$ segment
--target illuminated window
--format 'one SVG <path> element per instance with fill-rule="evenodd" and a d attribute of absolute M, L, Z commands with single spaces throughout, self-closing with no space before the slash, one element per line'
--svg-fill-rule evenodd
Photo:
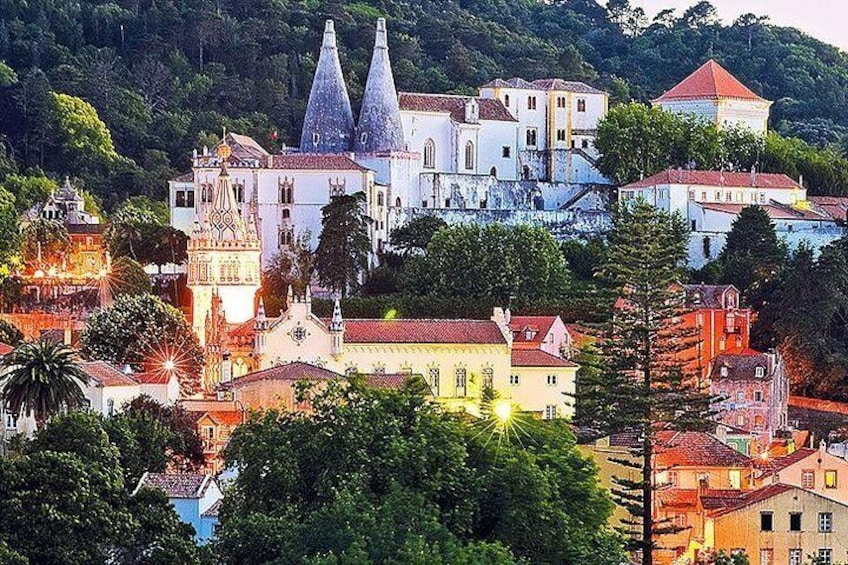
<path fill-rule="evenodd" d="M 801 478 L 802 488 L 807 489 L 813 489 L 815 484 L 815 472 L 812 470 L 803 470 Z"/>
<path fill-rule="evenodd" d="M 837 470 L 826 470 L 824 477 L 825 488 L 832 489 L 837 488 Z"/>
<path fill-rule="evenodd" d="M 557 385 L 557 381 L 558 381 L 557 375 L 553 374 L 555 375 L 547 375 L 547 385 L 549 386 L 553 386 Z"/>
<path fill-rule="evenodd" d="M 729 488 L 735 490 L 741 489 L 741 470 L 729 470 Z"/>
<path fill-rule="evenodd" d="M 761 366 L 757 366 L 755 370 L 755 374 L 757 378 L 763 378 L 765 375 L 765 368 Z"/>
<path fill-rule="evenodd" d="M 519 375 L 515 374 L 511 374 L 509 379 L 510 385 L 515 386 L 516 386 L 520 384 L 520 379 Z"/>
<path fill-rule="evenodd" d="M 490 366 L 482 369 L 483 384 L 483 388 L 493 389 L 493 370 Z"/>

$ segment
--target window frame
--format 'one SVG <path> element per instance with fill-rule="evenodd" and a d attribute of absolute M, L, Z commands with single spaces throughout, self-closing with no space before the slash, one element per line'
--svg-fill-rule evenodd
<path fill-rule="evenodd" d="M 818 533 L 833 533 L 833 512 L 818 512 Z"/>
<path fill-rule="evenodd" d="M 774 515 L 773 511 L 760 511 L 760 532 L 774 532 Z"/>

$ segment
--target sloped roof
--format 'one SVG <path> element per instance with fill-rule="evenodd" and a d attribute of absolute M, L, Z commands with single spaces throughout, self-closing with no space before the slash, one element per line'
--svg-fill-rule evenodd
<path fill-rule="evenodd" d="M 175 182 L 179 182 L 184 183 L 193 182 L 194 178 L 194 174 L 192 170 L 188 172 L 180 175 L 172 179 Z"/>
<path fill-rule="evenodd" d="M 582 82 L 574 81 L 568 81 L 557 78 L 551 78 L 547 79 L 540 79 L 532 81 L 533 86 L 542 90 L 551 91 L 561 91 L 585 94 L 605 94 L 605 92 Z"/>
<path fill-rule="evenodd" d="M 734 289 L 733 285 L 707 285 L 703 284 L 699 285 L 685 284 L 683 286 L 686 296 L 687 304 L 701 308 L 720 309 L 724 308 L 722 298 L 727 290 Z"/>
<path fill-rule="evenodd" d="M 139 373 L 134 373 L 132 376 L 137 382 L 143 385 L 164 385 L 169 384 L 171 380 L 175 377 L 174 373 L 163 370 L 157 371 L 146 371 Z"/>
<path fill-rule="evenodd" d="M 187 473 L 183 474 L 171 473 L 158 473 L 146 472 L 139 481 L 136 491 L 143 486 L 151 488 L 156 488 L 163 491 L 170 498 L 201 498 L 213 480 L 211 475 Z"/>
<path fill-rule="evenodd" d="M 697 489 L 668 488 L 657 492 L 657 497 L 659 504 L 663 507 L 694 507 L 698 501 L 698 493 Z"/>
<path fill-rule="evenodd" d="M 698 100 L 703 99 L 714 100 L 727 98 L 756 101 L 765 101 L 761 97 L 754 93 L 714 60 L 711 59 L 705 63 L 675 86 L 654 101 L 659 102 L 679 100 Z"/>
<path fill-rule="evenodd" d="M 829 221 L 833 220 L 830 216 L 818 213 L 810 209 L 800 209 L 778 204 L 756 204 L 766 212 L 770 219 L 775 220 L 796 220 Z M 744 204 L 720 203 L 694 203 L 703 209 L 734 215 L 738 215 L 748 205 Z"/>
<path fill-rule="evenodd" d="M 539 89 L 535 85 L 521 78 L 514 77 L 509 79 L 495 79 L 481 86 L 481 88 L 507 88 L 530 89 Z"/>
<path fill-rule="evenodd" d="M 558 317 L 556 316 L 511 316 L 508 326 L 513 333 L 513 348 L 527 348 L 529 347 L 538 348 Z M 526 329 L 536 333 L 532 338 L 527 339 L 526 334 Z"/>
<path fill-rule="evenodd" d="M 517 122 L 517 119 L 512 116 L 500 100 L 466 96 L 431 94 L 409 93 L 401 92 L 399 100 L 400 110 L 412 111 L 448 113 L 455 122 L 465 123 L 465 105 L 467 101 L 473 98 L 477 101 L 479 108 L 479 120 Z"/>
<path fill-rule="evenodd" d="M 342 154 L 293 153 L 287 153 L 272 156 L 272 168 L 276 169 L 293 170 L 339 170 L 363 172 L 369 170 L 358 164 L 346 155 Z"/>
<path fill-rule="evenodd" d="M 297 381 L 301 380 L 320 381 L 325 381 L 343 378 L 343 375 L 311 364 L 298 361 L 261 370 L 252 372 L 222 384 L 222 388 L 233 388 L 237 389 L 245 385 L 259 381 L 268 380 L 282 380 Z"/>
<path fill-rule="evenodd" d="M 800 448 L 789 454 L 779 457 L 771 459 L 758 459 L 754 461 L 755 466 L 765 471 L 772 473 L 778 472 L 805 459 L 814 455 L 818 454 L 818 450 L 807 448 Z"/>
<path fill-rule="evenodd" d="M 208 518 L 217 518 L 219 515 L 220 509 L 222 505 L 223 499 L 217 501 L 205 511 L 201 515 L 201 517 Z"/>
<path fill-rule="evenodd" d="M 751 460 L 711 435 L 703 432 L 682 432 L 663 430 L 656 433 L 657 444 L 655 449 L 657 466 L 670 468 L 677 467 L 747 467 L 751 465 Z"/>
<path fill-rule="evenodd" d="M 662 185 L 679 184 L 701 186 L 741 188 L 780 189 L 802 189 L 800 185 L 785 174 L 715 171 L 674 169 L 667 169 L 646 178 L 629 184 L 621 188 L 627 189 L 644 188 Z"/>
<path fill-rule="evenodd" d="M 579 365 L 568 360 L 560 358 L 538 349 L 514 349 L 512 352 L 512 367 L 578 367 Z"/>
<path fill-rule="evenodd" d="M 211 419 L 215 424 L 220 425 L 234 427 L 242 424 L 246 418 L 246 414 L 239 410 L 212 410 L 214 411 L 200 412 L 193 412 L 195 423 L 199 422 L 205 418 Z"/>
<path fill-rule="evenodd" d="M 104 361 L 91 361 L 80 363 L 80 367 L 90 378 L 101 386 L 105 387 L 128 386 L 138 386 L 138 382 L 112 365 Z"/>
<path fill-rule="evenodd" d="M 788 404 L 790 407 L 816 411 L 825 412 L 844 415 L 848 415 L 848 403 L 839 402 L 799 396 L 791 395 L 788 400 Z"/>
<path fill-rule="evenodd" d="M 365 382 L 369 387 L 392 390 L 400 390 L 412 377 L 412 375 L 403 373 L 394 373 L 390 374 L 369 374 L 365 375 Z"/>
<path fill-rule="evenodd" d="M 767 380 L 773 378 L 769 371 L 769 357 L 765 354 L 749 348 L 728 351 L 719 355 L 714 359 L 711 377 L 714 381 L 725 380 Z M 762 377 L 756 377 L 756 367 L 760 367 L 764 369 Z M 722 375 L 722 368 L 727 368 L 727 375 Z"/>
<path fill-rule="evenodd" d="M 777 483 L 757 490 L 749 491 L 743 491 L 737 503 L 710 513 L 711 517 L 715 518 L 723 516 L 781 494 L 797 488 L 795 487 L 781 483 Z"/>
<path fill-rule="evenodd" d="M 833 220 L 844 223 L 848 217 L 848 197 L 816 196 L 809 196 L 808 199 L 810 201 Z"/>
<path fill-rule="evenodd" d="M 440 343 L 463 344 L 506 344 L 505 338 L 495 322 L 488 320 L 409 319 L 383 320 L 379 319 L 345 319 L 345 343 Z"/>

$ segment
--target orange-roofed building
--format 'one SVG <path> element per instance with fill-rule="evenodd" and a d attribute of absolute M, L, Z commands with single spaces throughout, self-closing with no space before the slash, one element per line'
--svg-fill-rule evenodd
<path fill-rule="evenodd" d="M 710 59 L 691 74 L 654 101 L 653 104 L 673 113 L 691 115 L 708 120 L 721 128 L 730 128 L 739 127 L 763 134 L 767 132 L 770 107 L 772 103 L 753 92 L 714 60 Z"/>
<path fill-rule="evenodd" d="M 224 462 L 221 454 L 235 429 L 247 419 L 247 411 L 244 406 L 232 401 L 185 401 L 180 404 L 186 411 L 194 417 L 196 430 L 202 441 L 206 465 L 206 471 L 211 474 L 216 474 L 222 471 L 224 467 Z"/>

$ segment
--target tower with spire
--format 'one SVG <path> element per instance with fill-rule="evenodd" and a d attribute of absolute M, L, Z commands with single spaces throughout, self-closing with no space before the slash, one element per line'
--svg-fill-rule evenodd
<path fill-rule="evenodd" d="M 326 20 L 321 51 L 313 80 L 304 121 L 300 146 L 301 153 L 339 153 L 351 151 L 354 122 L 351 106 L 340 63 L 333 20 Z"/>
<path fill-rule="evenodd" d="M 196 218 L 188 243 L 187 283 L 192 295 L 192 325 L 202 344 L 207 342 L 207 319 L 213 315 L 226 315 L 226 323 L 241 324 L 254 316 L 254 300 L 261 283 L 261 246 L 255 209 L 252 205 L 248 218 L 244 218 L 238 208 L 227 169 L 227 161 L 230 156 L 230 148 L 224 140 L 218 147 L 221 169 L 214 187 L 212 202 L 201 218 Z"/>
<path fill-rule="evenodd" d="M 383 17 L 377 21 L 375 42 L 368 76 L 364 92 L 358 125 L 354 142 L 354 150 L 358 153 L 369 153 L 403 151 L 405 145 L 397 92 L 395 87 L 388 49 L 386 21 Z"/>

